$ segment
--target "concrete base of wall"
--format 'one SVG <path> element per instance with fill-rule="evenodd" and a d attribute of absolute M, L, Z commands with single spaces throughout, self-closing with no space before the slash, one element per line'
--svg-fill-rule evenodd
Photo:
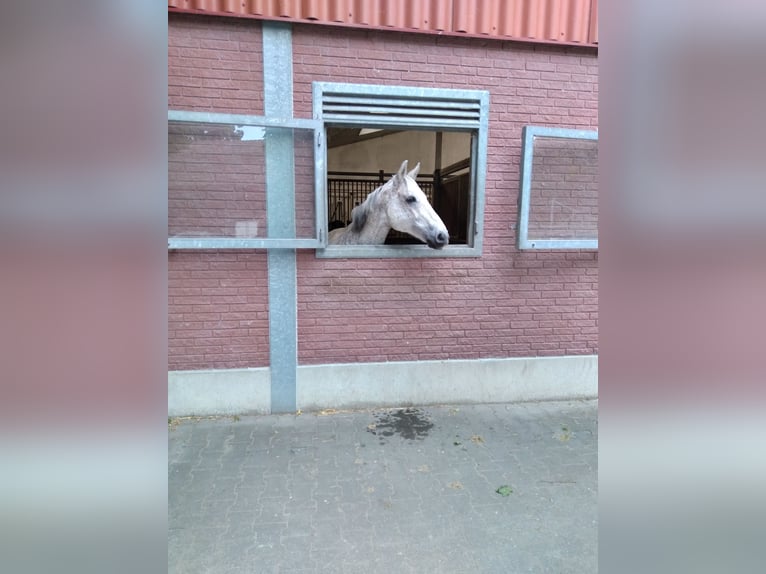
<path fill-rule="evenodd" d="M 306 411 L 334 408 L 339 409 L 437 404 L 459 404 L 593 398 L 598 396 L 598 356 L 582 356 L 373 363 L 309 365 L 297 367 L 297 404 L 299 409 Z M 271 412 L 270 368 L 170 372 L 168 383 L 168 410 L 170 416 L 203 415 L 261 414 Z"/>
<path fill-rule="evenodd" d="M 265 368 L 247 369 L 183 371 L 170 371 L 168 379 L 168 416 L 207 415 L 262 414 L 271 412 L 270 369 Z"/>

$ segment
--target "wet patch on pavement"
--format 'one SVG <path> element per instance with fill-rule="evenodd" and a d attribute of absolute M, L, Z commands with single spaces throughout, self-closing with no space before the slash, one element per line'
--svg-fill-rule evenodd
<path fill-rule="evenodd" d="M 398 434 L 402 439 L 413 440 L 423 440 L 434 426 L 428 414 L 423 409 L 413 408 L 406 408 L 374 412 L 375 422 L 367 426 L 367 431 L 378 437 L 381 444 L 385 444 L 388 438 Z"/>

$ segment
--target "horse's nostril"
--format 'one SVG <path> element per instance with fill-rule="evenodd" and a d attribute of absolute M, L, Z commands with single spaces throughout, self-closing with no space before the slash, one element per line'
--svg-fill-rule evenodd
<path fill-rule="evenodd" d="M 449 235 L 445 232 L 433 230 L 437 232 L 428 235 L 428 237 L 426 241 L 431 248 L 437 249 L 441 249 L 448 244 L 449 240 Z"/>

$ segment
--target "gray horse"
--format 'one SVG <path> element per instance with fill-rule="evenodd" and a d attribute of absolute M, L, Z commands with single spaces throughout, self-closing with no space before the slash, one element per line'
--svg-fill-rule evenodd
<path fill-rule="evenodd" d="M 330 231 L 328 238 L 329 244 L 384 244 L 390 228 L 406 233 L 428 244 L 430 248 L 441 249 L 449 243 L 449 234 L 444 223 L 429 203 L 426 196 L 415 180 L 420 168 L 420 162 L 408 174 L 407 169 L 408 160 L 404 160 L 396 174 L 387 182 L 370 193 L 363 203 L 355 207 L 352 211 L 350 225 Z"/>

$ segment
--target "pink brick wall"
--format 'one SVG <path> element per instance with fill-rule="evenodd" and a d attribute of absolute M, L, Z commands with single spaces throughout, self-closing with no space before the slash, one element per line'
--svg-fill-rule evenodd
<path fill-rule="evenodd" d="M 168 344 L 169 370 L 188 370 L 258 366 L 268 365 L 268 318 L 266 257 L 263 252 L 246 252 L 220 251 L 216 252 L 178 252 L 169 254 L 168 303 L 169 325 Z"/>
<path fill-rule="evenodd" d="M 259 22 L 208 17 L 182 16 L 168 14 L 168 84 L 169 106 L 178 109 L 263 115 L 262 58 L 262 41 Z"/>
<path fill-rule="evenodd" d="M 268 309 L 266 256 L 264 252 L 219 251 L 215 252 L 174 252 L 169 254 L 168 304 L 169 322 L 169 370 L 185 370 L 268 366 Z M 262 44 L 260 23 L 210 17 L 194 17 L 169 14 L 168 83 L 169 107 L 175 109 L 263 115 L 262 59 Z M 193 195 L 205 194 L 203 201 L 213 201 L 220 185 L 230 185 L 237 194 L 255 193 L 254 188 L 237 176 L 252 171 L 246 166 L 231 170 L 221 178 L 220 168 L 200 183 L 183 163 L 169 164 L 169 224 L 171 230 L 187 224 L 192 216 L 199 214 L 200 203 L 188 210 L 180 209 L 176 194 L 180 185 L 188 195 L 190 184 L 196 183 Z M 207 222 L 210 227 L 232 225 L 213 212 Z M 228 158 L 236 163 L 240 159 L 232 149 Z M 197 217 L 192 223 L 200 225 Z"/>
<path fill-rule="evenodd" d="M 503 42 L 297 25 L 293 28 L 295 116 L 311 117 L 311 81 L 332 81 L 490 90 L 491 99 L 483 257 L 475 259 L 337 260 L 317 259 L 311 250 L 298 253 L 299 360 L 303 364 L 338 362 L 588 354 L 597 352 L 598 269 L 597 254 L 590 252 L 520 252 L 514 248 L 522 126 L 529 124 L 586 129 L 597 127 L 598 82 L 597 57 L 588 49 L 526 46 Z M 264 253 L 173 253 L 169 254 L 170 369 L 225 368 L 268 365 L 266 262 Z M 260 23 L 169 14 L 169 106 L 175 108 L 262 114 Z"/>

